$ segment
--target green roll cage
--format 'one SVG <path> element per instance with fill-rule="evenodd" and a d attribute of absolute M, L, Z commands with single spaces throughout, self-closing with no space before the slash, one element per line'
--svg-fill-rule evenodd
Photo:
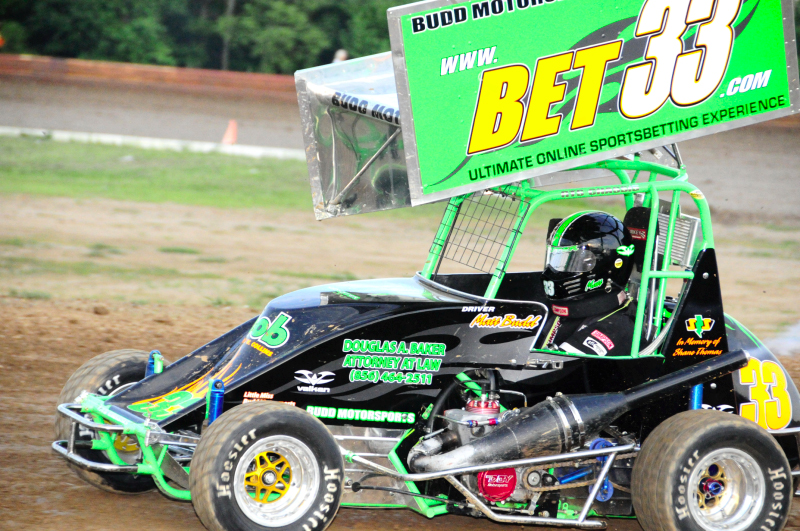
<path fill-rule="evenodd" d="M 487 300 L 495 297 L 519 242 L 520 237 L 534 211 L 546 202 L 579 198 L 623 196 L 627 210 L 634 206 L 634 194 L 644 194 L 643 207 L 651 206 L 641 281 L 637 304 L 634 333 L 630 355 L 614 357 L 618 359 L 652 356 L 663 357 L 656 351 L 640 351 L 650 280 L 657 279 L 657 293 L 653 318 L 656 338 L 661 331 L 668 279 L 690 280 L 695 276 L 691 270 L 679 271 L 670 271 L 671 260 L 664 259 L 660 269 L 653 269 L 653 256 L 656 251 L 655 239 L 659 210 L 659 192 L 673 192 L 665 240 L 664 257 L 671 257 L 676 222 L 680 209 L 680 193 L 687 193 L 699 210 L 702 234 L 702 249 L 713 249 L 714 245 L 709 206 L 704 196 L 697 187 L 689 183 L 685 166 L 679 162 L 678 168 L 642 160 L 638 154 L 631 160 L 609 160 L 579 167 L 574 170 L 598 169 L 611 171 L 619 180 L 621 185 L 587 187 L 542 191 L 531 188 L 527 181 L 491 189 L 520 200 L 519 212 L 514 225 L 509 233 L 504 250 L 491 275 L 491 279 L 484 295 Z M 421 275 L 430 280 L 435 273 L 461 205 L 470 194 L 450 198 Z M 534 352 L 590 357 L 591 356 L 536 348 Z M 636 182 L 643 172 L 650 172 L 647 182 Z M 670 180 L 657 180 L 659 176 L 666 177 Z M 632 178 L 628 172 L 633 172 Z"/>

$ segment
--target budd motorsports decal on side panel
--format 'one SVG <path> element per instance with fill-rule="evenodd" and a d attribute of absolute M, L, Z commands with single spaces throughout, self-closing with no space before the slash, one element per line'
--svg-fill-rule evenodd
<path fill-rule="evenodd" d="M 788 114 L 800 108 L 791 0 L 766 0 L 621 0 L 610 5 L 584 0 L 480 0 L 454 5 L 443 0 L 431 0 L 389 10 L 389 21 L 396 79 L 403 121 L 413 204 L 418 204 L 674 142 Z"/>

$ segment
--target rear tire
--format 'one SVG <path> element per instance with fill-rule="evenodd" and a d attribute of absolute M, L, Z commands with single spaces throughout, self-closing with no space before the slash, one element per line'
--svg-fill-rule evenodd
<path fill-rule="evenodd" d="M 632 478 L 632 494 L 634 509 L 644 531 L 754 531 L 762 529 L 780 531 L 786 523 L 793 496 L 793 483 L 789 463 L 781 448 L 772 436 L 753 422 L 732 414 L 709 410 L 695 410 L 681 413 L 668 419 L 658 426 L 646 440 L 634 466 Z"/>
<path fill-rule="evenodd" d="M 328 430 L 319 420 L 300 409 L 280 403 L 252 402 L 235 407 L 218 418 L 203 434 L 194 454 L 190 476 L 191 499 L 197 515 L 206 528 L 213 531 L 285 531 L 324 530 L 330 525 L 339 507 L 342 493 L 343 465 L 339 447 Z"/>
<path fill-rule="evenodd" d="M 61 392 L 58 403 L 72 403 L 84 392 L 108 396 L 116 394 L 143 379 L 145 374 L 149 353 L 141 350 L 125 349 L 103 353 L 88 361 L 83 365 L 68 379 Z M 102 490 L 118 493 L 133 494 L 149 491 L 155 488 L 155 484 L 151 476 L 142 476 L 125 473 L 103 473 L 89 471 L 69 463 L 70 467 L 81 479 Z M 133 464 L 139 454 L 137 440 L 119 438 L 117 448 L 123 458 L 127 455 Z M 55 440 L 65 440 L 69 438 L 72 421 L 58 413 L 55 424 Z M 107 463 L 111 462 L 103 452 L 95 450 L 75 449 L 77 454 L 89 460 Z M 79 428 L 75 441 L 92 441 L 92 432 Z"/>

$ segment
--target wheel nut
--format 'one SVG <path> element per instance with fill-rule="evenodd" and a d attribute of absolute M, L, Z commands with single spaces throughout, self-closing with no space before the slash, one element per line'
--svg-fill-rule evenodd
<path fill-rule="evenodd" d="M 262 476 L 262 482 L 266 485 L 270 486 L 275 483 L 277 479 L 277 474 L 273 471 L 266 471 Z"/>

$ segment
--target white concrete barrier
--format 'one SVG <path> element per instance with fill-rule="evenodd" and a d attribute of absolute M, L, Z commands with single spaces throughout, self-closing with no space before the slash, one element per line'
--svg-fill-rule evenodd
<path fill-rule="evenodd" d="M 99 133 L 93 133 L 0 126 L 0 136 L 30 137 L 48 139 L 64 142 L 78 142 L 136 147 L 140 148 L 203 153 L 218 153 L 255 158 L 272 158 L 298 160 L 306 161 L 304 150 L 273 147 L 267 147 L 235 144 L 231 145 L 209 142 L 191 141 Z"/>

